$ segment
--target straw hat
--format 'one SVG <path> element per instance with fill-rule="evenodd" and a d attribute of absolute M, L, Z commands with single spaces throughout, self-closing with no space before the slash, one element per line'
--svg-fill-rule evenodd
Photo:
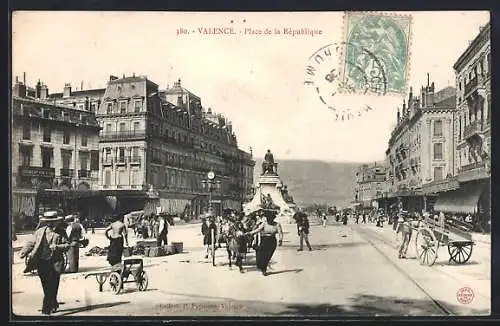
<path fill-rule="evenodd" d="M 59 222 L 64 220 L 64 217 L 59 215 L 57 211 L 48 211 L 47 213 L 46 211 L 40 219 L 40 222 Z"/>

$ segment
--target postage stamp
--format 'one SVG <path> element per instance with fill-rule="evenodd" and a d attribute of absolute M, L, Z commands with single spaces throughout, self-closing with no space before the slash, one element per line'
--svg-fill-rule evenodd
<path fill-rule="evenodd" d="M 408 15 L 402 15 L 368 12 L 345 12 L 344 17 L 343 46 L 339 70 L 341 74 L 341 79 L 347 81 L 352 88 L 340 90 L 351 92 L 353 86 L 355 91 L 364 93 L 367 86 L 367 75 L 370 79 L 371 90 L 379 93 L 380 88 L 386 81 L 386 88 L 383 93 L 393 93 L 400 94 L 406 92 L 410 65 L 411 29 L 412 17 Z M 372 87 L 378 84 L 379 87 Z"/>

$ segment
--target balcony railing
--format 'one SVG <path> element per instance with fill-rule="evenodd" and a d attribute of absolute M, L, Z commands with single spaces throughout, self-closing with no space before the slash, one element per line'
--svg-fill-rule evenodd
<path fill-rule="evenodd" d="M 459 172 L 463 172 L 472 170 L 485 167 L 485 163 L 483 162 L 475 162 L 461 167 L 459 170 Z"/>
<path fill-rule="evenodd" d="M 78 177 L 81 178 L 90 178 L 91 176 L 91 170 L 78 170 Z"/>
<path fill-rule="evenodd" d="M 478 80 L 476 75 L 474 78 L 470 80 L 466 85 L 465 83 L 464 92 L 465 96 L 467 96 L 478 84 Z"/>
<path fill-rule="evenodd" d="M 141 164 L 142 160 L 142 157 L 138 156 L 120 156 L 122 157 L 117 157 L 113 158 L 109 157 L 110 158 L 102 158 L 102 163 L 103 165 L 122 164 L 130 163 L 131 164 Z"/>
<path fill-rule="evenodd" d="M 149 134 L 144 130 L 136 130 L 134 131 L 127 131 L 107 132 L 103 132 L 100 136 L 100 140 L 102 141 L 117 140 L 126 140 L 142 138 L 146 137 Z"/>
<path fill-rule="evenodd" d="M 464 138 L 468 138 L 481 131 L 482 131 L 482 125 L 480 120 L 475 120 L 468 125 L 464 127 Z"/>
<path fill-rule="evenodd" d="M 72 178 L 74 175 L 74 170 L 72 169 L 60 169 L 60 175 L 61 177 L 65 177 Z"/>

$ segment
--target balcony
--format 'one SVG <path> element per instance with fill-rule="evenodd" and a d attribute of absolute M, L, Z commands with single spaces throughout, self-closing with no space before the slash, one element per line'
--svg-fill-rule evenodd
<path fill-rule="evenodd" d="M 68 178 L 72 178 L 74 175 L 74 170 L 72 169 L 60 169 L 60 176 L 63 177 Z"/>
<path fill-rule="evenodd" d="M 78 177 L 81 178 L 91 178 L 91 170 L 78 170 Z"/>
<path fill-rule="evenodd" d="M 484 125 L 484 120 L 482 124 L 481 120 L 475 120 L 468 125 L 464 127 L 463 137 L 466 139 L 479 133 L 482 132 Z"/>
<path fill-rule="evenodd" d="M 45 178 L 54 178 L 55 176 L 55 169 L 53 168 L 36 167 L 28 166 L 20 166 L 19 169 L 19 173 L 21 177 Z"/>
<path fill-rule="evenodd" d="M 483 162 L 476 162 L 463 166 L 459 169 L 459 173 L 460 173 L 468 171 L 485 167 L 485 163 Z"/>
<path fill-rule="evenodd" d="M 100 141 L 114 141 L 129 140 L 133 140 L 142 139 L 148 136 L 148 133 L 144 130 L 136 130 L 134 131 L 125 131 L 109 132 L 105 132 L 100 135 Z"/>
<path fill-rule="evenodd" d="M 465 84 L 464 91 L 465 97 L 476 88 L 478 84 L 478 79 L 476 75 L 474 78 L 469 81 L 469 83 Z"/>

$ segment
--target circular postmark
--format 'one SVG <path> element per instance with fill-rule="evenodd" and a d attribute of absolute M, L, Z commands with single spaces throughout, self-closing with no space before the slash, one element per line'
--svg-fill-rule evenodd
<path fill-rule="evenodd" d="M 384 95 L 387 91 L 387 80 L 384 68 L 381 61 L 369 50 L 350 43 L 343 42 L 329 44 L 320 48 L 309 57 L 306 69 L 306 78 L 304 84 L 314 89 L 320 101 L 329 109 L 333 111 L 337 121 L 351 120 L 365 112 L 373 110 L 369 105 L 359 105 L 353 106 L 347 97 L 355 98 L 355 96 L 380 95 Z M 339 64 L 339 57 L 343 50 L 347 45 L 357 50 L 355 55 L 351 55 Z"/>
<path fill-rule="evenodd" d="M 462 304 L 471 304 L 474 298 L 474 291 L 469 287 L 463 287 L 458 290 L 456 295 L 457 297 L 458 302 Z"/>

